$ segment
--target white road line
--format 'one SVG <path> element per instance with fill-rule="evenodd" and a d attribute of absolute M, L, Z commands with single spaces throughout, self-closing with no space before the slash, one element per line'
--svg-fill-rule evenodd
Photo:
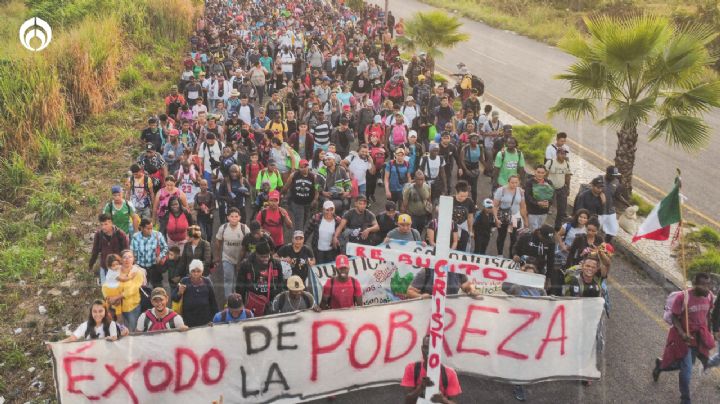
<path fill-rule="evenodd" d="M 504 65 L 508 64 L 507 63 L 503 61 L 486 54 L 474 48 L 469 48 L 472 52 L 477 53 L 477 54 L 487 58 L 497 63 Z"/>

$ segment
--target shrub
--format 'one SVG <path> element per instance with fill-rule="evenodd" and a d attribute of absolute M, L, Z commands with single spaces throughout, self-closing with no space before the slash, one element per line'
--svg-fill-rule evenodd
<path fill-rule="evenodd" d="M 720 233 L 708 226 L 702 226 L 700 229 L 691 233 L 687 237 L 688 241 L 692 241 L 700 243 L 710 248 L 715 247 L 720 247 Z"/>
<path fill-rule="evenodd" d="M 523 153 L 527 168 L 544 162 L 545 150 L 548 144 L 552 142 L 557 132 L 552 126 L 545 124 L 537 124 L 535 125 L 526 126 L 522 125 L 513 127 L 513 136 L 518 140 L 518 147 Z"/>
<path fill-rule="evenodd" d="M 436 84 L 445 83 L 449 82 L 447 77 L 443 75 L 438 73 L 434 73 L 433 76 L 433 80 L 434 80 Z"/>
<path fill-rule="evenodd" d="M 716 250 L 710 250 L 692 259 L 688 267 L 688 277 L 692 280 L 696 273 L 703 272 L 716 274 L 720 274 L 720 253 Z"/>
<path fill-rule="evenodd" d="M 637 193 L 633 192 L 630 199 L 630 203 L 633 205 L 637 205 L 639 209 L 638 210 L 637 214 L 641 216 L 647 216 L 652 210 L 655 207 L 647 201 Z"/>
<path fill-rule="evenodd" d="M 138 104 L 145 102 L 148 99 L 152 99 L 155 95 L 155 91 L 149 84 L 143 83 L 135 88 L 129 93 L 129 98 L 133 103 Z"/>
<path fill-rule="evenodd" d="M 0 191 L 5 200 L 8 196 L 12 199 L 18 196 L 23 188 L 29 184 L 35 176 L 31 168 L 26 163 L 25 159 L 17 153 L 13 153 L 10 158 L 0 158 Z"/>
<path fill-rule="evenodd" d="M 120 72 L 119 79 L 120 84 L 123 88 L 128 89 L 132 87 L 139 82 L 141 78 L 140 73 L 134 66 L 129 66 Z"/>

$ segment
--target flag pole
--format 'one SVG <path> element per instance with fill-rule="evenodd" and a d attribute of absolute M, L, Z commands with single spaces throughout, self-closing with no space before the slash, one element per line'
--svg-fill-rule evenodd
<path fill-rule="evenodd" d="M 689 294 L 687 290 L 687 272 L 685 251 L 685 247 L 683 237 L 683 203 L 682 198 L 679 194 L 679 204 L 680 220 L 678 224 L 679 227 L 678 232 L 678 236 L 681 256 L 680 263 L 683 275 L 684 298 L 685 328 L 686 333 L 689 333 L 689 319 L 688 308 Z M 681 181 L 681 172 L 679 168 L 677 168 L 677 178 L 679 191 L 681 189 L 682 184 Z"/>

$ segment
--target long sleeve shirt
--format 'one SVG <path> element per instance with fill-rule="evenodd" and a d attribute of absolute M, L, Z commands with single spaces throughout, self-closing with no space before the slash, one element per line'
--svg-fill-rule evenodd
<path fill-rule="evenodd" d="M 152 231 L 151 235 L 147 237 L 144 236 L 142 232 L 136 232 L 133 237 L 131 247 L 136 257 L 136 264 L 144 268 L 149 268 L 159 260 L 165 257 L 168 251 L 168 245 L 163 235 L 157 231 Z M 160 252 L 158 256 L 158 244 Z"/>
<path fill-rule="evenodd" d="M 107 256 L 111 254 L 120 254 L 120 252 L 128 247 L 129 242 L 127 234 L 113 225 L 113 233 L 109 236 L 105 234 L 100 229 L 95 233 L 91 255 L 89 263 L 90 268 L 94 265 L 99 255 L 100 258 L 100 266 L 105 268 Z"/>

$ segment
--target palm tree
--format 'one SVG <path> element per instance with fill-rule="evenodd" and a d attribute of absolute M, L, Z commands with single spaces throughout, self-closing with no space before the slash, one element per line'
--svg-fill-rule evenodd
<path fill-rule="evenodd" d="M 716 58 L 705 48 L 717 35 L 709 27 L 693 24 L 678 27 L 672 26 L 666 18 L 643 15 L 626 18 L 614 18 L 603 16 L 584 19 L 590 36 L 572 34 L 561 41 L 559 47 L 578 59 L 569 69 L 555 78 L 569 82 L 571 97 L 560 99 L 549 111 L 550 116 L 560 114 L 576 120 L 588 115 L 601 124 L 606 124 L 616 129 L 618 141 L 614 162 L 621 173 L 626 198 L 631 195 L 633 170 L 636 156 L 639 123 L 651 126 L 648 136 L 650 141 L 661 138 L 670 145 L 689 151 L 697 150 L 708 142 L 711 135 L 708 125 L 702 120 L 702 113 L 720 105 L 720 81 L 709 71 Z M 598 105 L 604 106 L 604 112 L 599 116 Z"/>
<path fill-rule="evenodd" d="M 458 31 L 462 24 L 459 20 L 443 11 L 421 12 L 416 13 L 411 20 L 405 22 L 405 31 L 404 36 L 398 37 L 396 40 L 401 47 L 410 51 L 421 50 L 426 52 L 430 63 L 434 66 L 434 59 L 442 55 L 440 48 L 451 48 L 462 42 L 469 40 L 469 35 Z"/>

